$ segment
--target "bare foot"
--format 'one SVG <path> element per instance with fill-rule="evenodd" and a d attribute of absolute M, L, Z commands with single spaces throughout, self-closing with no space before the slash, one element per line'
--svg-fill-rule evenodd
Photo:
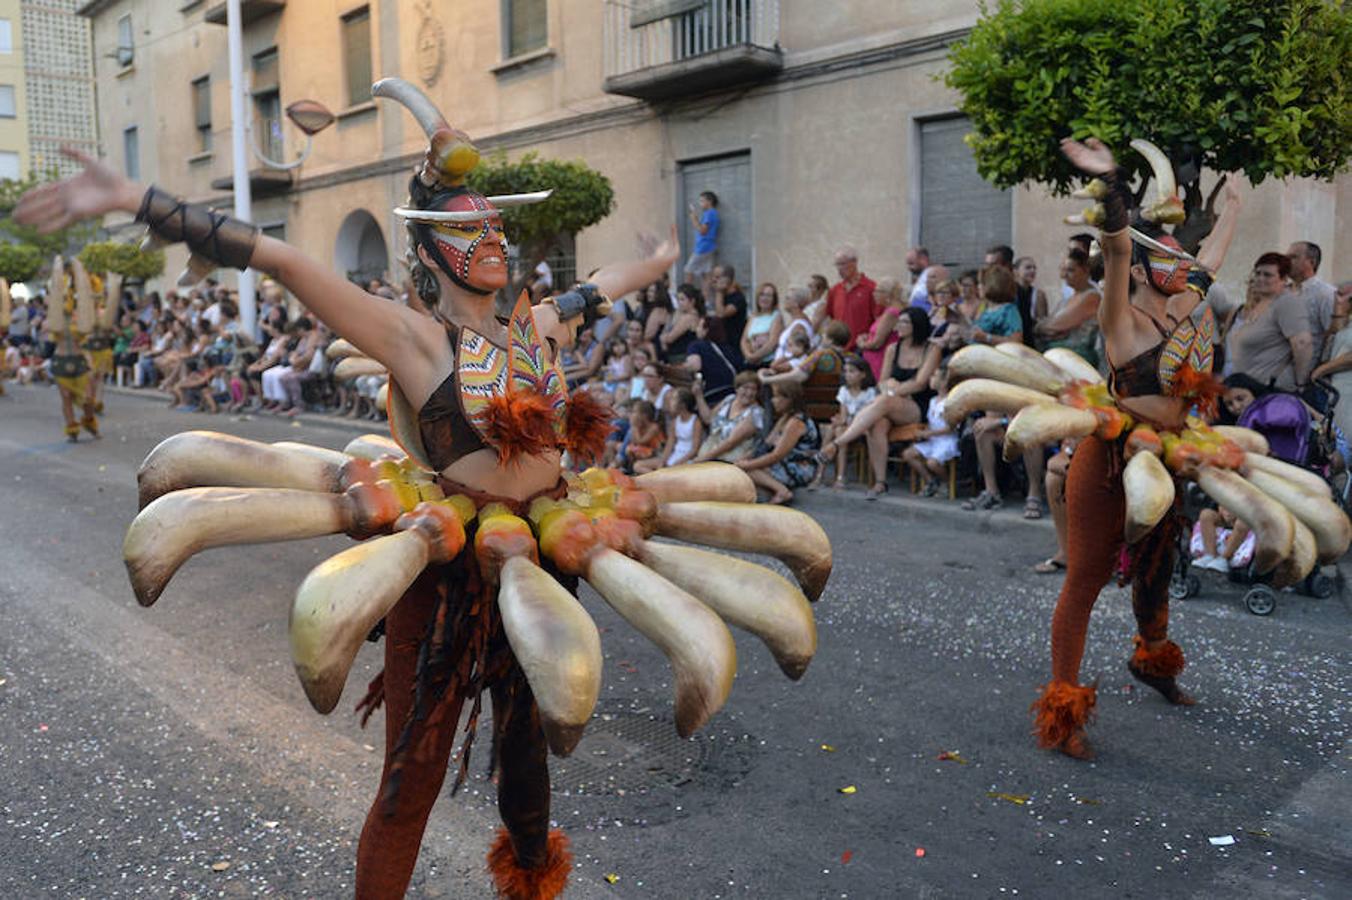
<path fill-rule="evenodd" d="M 794 496 L 791 491 L 785 491 L 775 494 L 769 498 L 768 502 L 777 505 L 784 505 L 789 503 L 793 500 Z"/>

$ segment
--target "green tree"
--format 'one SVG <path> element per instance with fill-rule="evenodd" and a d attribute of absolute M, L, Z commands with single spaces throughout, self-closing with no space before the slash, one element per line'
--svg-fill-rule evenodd
<path fill-rule="evenodd" d="M 0 243 L 0 277 L 13 284 L 29 280 L 37 274 L 42 267 L 44 260 L 40 251 L 32 245 L 16 243 Z"/>
<path fill-rule="evenodd" d="M 146 280 L 163 274 L 165 258 L 163 250 L 141 251 L 137 245 L 111 241 L 87 243 L 78 255 L 87 271 L 100 273 L 113 272 L 131 279 Z"/>
<path fill-rule="evenodd" d="M 1242 170 L 1255 185 L 1268 177 L 1311 176 L 1329 180 L 1345 168 L 1352 151 L 1352 108 L 1347 61 L 1352 58 L 1352 17 L 1344 4 L 1325 0 L 1000 0 L 993 10 L 986 6 L 970 35 L 952 48 L 945 82 L 962 94 L 961 108 L 975 128 L 968 138 L 981 176 L 1003 188 L 1032 180 L 1062 196 L 1084 179 L 1057 150 L 1061 138 L 1097 137 L 1116 149 L 1121 163 L 1139 174 L 1149 174 L 1144 160 L 1124 149 L 1130 138 L 1146 138 L 1162 148 L 1174 162 L 1188 219 L 1175 233 L 1191 249 L 1210 230 L 1215 192 L 1205 198 L 1198 185 L 1203 167 L 1222 172 Z"/>
<path fill-rule="evenodd" d="M 47 234 L 40 234 L 36 227 L 20 225 L 12 219 L 12 211 L 24 193 L 37 185 L 60 178 L 55 168 L 41 174 L 31 173 L 26 178 L 18 180 L 0 179 L 0 242 L 14 243 L 34 247 L 45 266 L 56 254 L 68 255 L 93 238 L 99 228 L 95 223 L 84 222 Z"/>
<path fill-rule="evenodd" d="M 504 209 L 502 215 L 508 238 L 521 246 L 523 260 L 537 261 L 544 256 L 549 244 L 563 234 L 574 234 L 604 219 L 614 208 L 614 191 L 608 178 L 580 161 L 543 160 L 534 152 L 527 153 L 515 162 L 509 162 L 504 152 L 497 152 L 485 159 L 470 173 L 467 182 L 472 189 L 486 195 L 520 193 L 552 189 L 552 196 L 541 203 Z"/>

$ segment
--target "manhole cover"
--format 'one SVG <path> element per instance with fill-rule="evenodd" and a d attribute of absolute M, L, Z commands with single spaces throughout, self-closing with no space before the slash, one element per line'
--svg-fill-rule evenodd
<path fill-rule="evenodd" d="M 614 712 L 598 714 L 589 725 L 571 757 L 551 760 L 551 780 L 555 789 L 580 794 L 610 794 L 645 790 L 657 786 L 676 787 L 686 783 L 710 760 L 710 742 L 700 734 L 688 739 L 679 738 L 672 719 L 646 713 Z"/>

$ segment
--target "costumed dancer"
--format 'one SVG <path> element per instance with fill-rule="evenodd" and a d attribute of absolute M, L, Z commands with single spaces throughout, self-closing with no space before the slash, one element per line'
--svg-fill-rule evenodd
<path fill-rule="evenodd" d="M 363 899 L 404 895 L 424 829 L 451 760 L 462 709 L 470 707 L 454 785 L 466 777 L 483 691 L 492 698 L 499 809 L 504 824 L 487 858 L 498 894 L 517 900 L 557 897 L 572 866 L 563 833 L 549 828 L 548 752 L 571 753 L 589 720 L 600 689 L 602 662 L 598 629 L 572 592 L 579 577 L 666 654 L 672 666 L 677 733 L 690 735 L 723 705 L 735 675 L 736 651 L 725 621 L 760 636 L 788 676 L 801 677 L 816 648 L 810 601 L 819 598 L 831 570 L 831 548 L 821 527 L 799 511 L 756 505 L 754 484 L 739 468 L 717 463 L 683 466 L 635 479 L 599 468 L 563 477 L 561 455 L 592 459 L 603 451 L 611 414 L 584 391 L 568 396 L 557 356 L 580 327 L 608 310 L 606 296 L 652 283 L 678 256 L 674 239 L 646 260 L 603 267 L 585 284 L 532 308 L 524 293 L 507 318 L 494 314 L 494 293 L 507 285 L 506 249 L 498 207 L 541 200 L 545 194 L 484 197 L 463 184 L 479 154 L 419 90 L 395 78 L 376 83 L 372 94 L 406 105 L 431 138 L 426 160 L 410 182 L 410 203 L 394 211 L 409 224 L 413 282 L 431 316 L 374 297 L 251 225 L 132 184 L 91 159 L 80 177 L 34 190 L 18 205 L 15 218 L 53 228 L 116 208 L 134 211 L 160 239 L 185 242 L 210 263 L 266 270 L 390 377 L 388 403 L 394 440 L 360 437 L 341 453 L 301 444 L 268 445 L 208 432 L 182 432 L 154 448 L 139 473 L 142 510 L 128 531 L 123 551 L 138 601 L 150 606 L 183 561 L 204 548 L 345 533 L 365 541 L 316 566 L 298 590 L 289 618 L 293 662 L 313 707 L 327 714 L 337 703 L 356 652 L 374 625 L 385 623 L 385 667 L 357 708 L 368 716 L 383 703 L 386 710 L 385 765 L 357 850 L 356 894 Z M 653 535 L 779 557 L 799 583 L 744 560 L 648 538 Z"/>
<path fill-rule="evenodd" d="M 96 317 L 95 298 L 89 277 L 78 259 L 73 258 L 67 263 L 58 255 L 53 260 L 47 295 L 49 334 L 56 346 L 50 361 L 50 372 L 59 389 L 67 439 L 72 443 L 77 442 L 82 428 L 96 438 L 100 437 L 91 383 L 91 364 L 82 345 L 84 336 L 94 331 Z M 77 420 L 75 408 L 78 404 L 83 416 Z"/>
<path fill-rule="evenodd" d="M 1254 566 L 1278 586 L 1296 583 L 1346 550 L 1352 533 L 1347 517 L 1330 499 L 1328 486 L 1314 474 L 1268 457 L 1265 438 L 1245 428 L 1211 427 L 1193 414 L 1212 415 L 1222 387 L 1212 374 L 1214 319 L 1209 308 L 1194 316 L 1234 234 L 1240 203 L 1234 188 L 1196 258 L 1161 228 L 1184 220 L 1169 159 L 1155 146 L 1141 139 L 1130 142 L 1152 168 L 1158 193 L 1132 228 L 1130 177 L 1101 142 L 1065 142 L 1062 149 L 1076 166 L 1096 177 L 1080 195 L 1100 202 L 1069 222 L 1097 224 L 1106 266 L 1098 315 L 1111 374 L 1106 386 L 1094 368 L 1069 351 L 1055 348 L 1042 355 L 1015 344 L 965 347 L 950 360 L 950 375 L 964 381 L 950 393 L 944 412 L 951 425 L 980 409 L 1014 415 L 1006 433 L 1005 456 L 1012 459 L 1025 448 L 1079 439 L 1066 482 L 1068 568 L 1052 621 L 1052 677 L 1033 706 L 1040 745 L 1080 758 L 1092 756 L 1084 731 L 1096 708 L 1095 685 L 1081 685 L 1079 675 L 1091 610 L 1128 547 L 1122 579 L 1130 581 L 1138 635 L 1128 665 L 1131 674 L 1175 705 L 1194 703 L 1178 684 L 1185 656 L 1168 635 L 1168 587 L 1175 559 L 1179 522 L 1175 479 L 1195 481 L 1205 493 L 1243 519 L 1258 535 Z"/>
<path fill-rule="evenodd" d="M 103 395 L 105 380 L 114 375 L 114 356 L 113 349 L 116 339 L 117 318 L 121 296 L 121 276 L 114 273 L 107 273 L 101 277 L 95 273 L 89 276 L 95 298 L 103 296 L 103 302 L 98 305 L 93 326 L 82 345 L 88 356 L 90 365 L 88 396 L 89 402 L 97 416 L 104 413 Z"/>
<path fill-rule="evenodd" d="M 12 299 L 7 279 L 0 278 L 0 340 L 7 340 L 12 314 Z M 0 396 L 5 395 L 4 382 L 10 375 L 8 361 L 7 347 L 0 346 Z"/>

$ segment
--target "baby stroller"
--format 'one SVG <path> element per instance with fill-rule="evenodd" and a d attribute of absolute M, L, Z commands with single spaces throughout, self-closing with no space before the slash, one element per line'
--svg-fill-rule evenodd
<path fill-rule="evenodd" d="M 1268 440 L 1271 455 L 1293 464 L 1308 468 L 1326 478 L 1334 441 L 1332 417 L 1325 414 L 1323 428 L 1317 428 L 1308 408 L 1301 398 L 1293 394 L 1275 392 L 1256 399 L 1241 415 L 1237 424 L 1261 433 Z M 1192 570 L 1190 550 L 1191 526 L 1209 501 L 1195 485 L 1191 485 L 1184 499 L 1184 516 L 1191 525 L 1182 530 L 1178 558 L 1169 590 L 1170 599 L 1180 600 L 1198 596 L 1202 587 L 1201 577 Z M 1229 570 L 1230 582 L 1250 586 L 1243 598 L 1244 605 L 1253 615 L 1268 616 L 1276 609 L 1277 591 L 1250 566 Z M 1328 599 L 1336 590 L 1336 581 L 1316 568 L 1296 588 L 1299 592 L 1318 599 Z M 1338 400 L 1338 394 L 1331 385 L 1320 381 L 1328 399 L 1327 410 L 1331 410 Z"/>

